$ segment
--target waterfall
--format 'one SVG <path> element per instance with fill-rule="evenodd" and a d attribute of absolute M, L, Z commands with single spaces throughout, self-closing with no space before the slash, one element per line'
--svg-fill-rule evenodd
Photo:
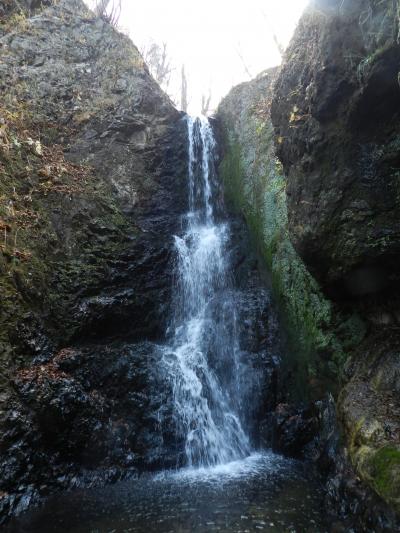
<path fill-rule="evenodd" d="M 218 220 L 217 187 L 215 170 L 216 144 L 211 126 L 206 118 L 190 118 L 186 119 L 188 124 L 189 160 L 189 210 L 184 218 L 183 235 L 174 237 L 176 254 L 176 282 L 169 342 L 163 349 L 163 360 L 168 370 L 172 385 L 175 415 L 179 432 L 185 443 L 186 460 L 189 466 L 209 466 L 226 463 L 247 456 L 250 452 L 250 445 L 240 419 L 240 388 L 238 378 L 238 370 L 240 354 L 236 311 L 231 290 L 231 270 L 229 258 L 230 229 L 228 223 Z"/>

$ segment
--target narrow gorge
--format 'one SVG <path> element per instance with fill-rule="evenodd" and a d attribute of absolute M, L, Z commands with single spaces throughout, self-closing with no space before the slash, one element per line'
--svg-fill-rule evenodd
<path fill-rule="evenodd" d="M 301 18 L 280 67 L 272 68 L 230 90 L 211 118 L 191 116 L 177 108 L 155 80 L 141 54 L 129 38 L 79 0 L 6 0 L 0 7 L 0 423 L 0 525 L 8 533 L 42 533 L 220 531 L 332 532 L 397 531 L 400 527 L 400 325 L 398 305 L 400 242 L 399 167 L 400 69 L 400 7 L 397 0 L 312 0 Z"/>

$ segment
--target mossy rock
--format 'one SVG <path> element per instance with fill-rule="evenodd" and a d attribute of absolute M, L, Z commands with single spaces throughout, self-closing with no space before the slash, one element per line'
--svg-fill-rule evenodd
<path fill-rule="evenodd" d="M 353 463 L 362 477 L 375 491 L 385 502 L 400 512 L 400 446 L 386 445 L 376 450 L 366 445 L 357 449 L 356 453 L 352 455 Z"/>
<path fill-rule="evenodd" d="M 306 397 L 320 394 L 328 388 L 336 390 L 340 372 L 347 355 L 347 350 L 358 343 L 365 333 L 365 325 L 357 316 L 338 317 L 331 303 L 322 293 L 318 284 L 309 272 L 291 243 L 288 226 L 288 215 L 286 203 L 286 181 L 280 164 L 275 154 L 273 130 L 268 111 L 268 101 L 276 71 L 268 71 L 253 81 L 236 87 L 221 103 L 218 112 L 224 139 L 224 155 L 220 170 L 228 202 L 234 210 L 243 215 L 251 231 L 253 243 L 269 272 L 275 296 L 282 310 L 282 320 L 288 332 L 289 346 L 285 361 L 293 377 L 292 392 L 295 396 Z"/>
<path fill-rule="evenodd" d="M 395 505 L 398 511 L 400 511 L 400 448 L 396 448 L 388 446 L 377 451 L 373 456 L 370 462 L 371 466 L 371 474 L 373 486 L 379 495 L 387 501 Z"/>

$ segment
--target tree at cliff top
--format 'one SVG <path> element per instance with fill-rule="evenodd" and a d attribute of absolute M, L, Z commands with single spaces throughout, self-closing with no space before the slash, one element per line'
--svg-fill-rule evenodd
<path fill-rule="evenodd" d="M 182 65 L 181 76 L 181 107 L 182 111 L 187 112 L 188 105 L 187 86 L 187 80 L 185 71 L 185 67 L 186 66 Z"/>
<path fill-rule="evenodd" d="M 117 28 L 121 13 L 121 0 L 96 0 L 94 11 L 99 16 L 106 22 L 110 24 Z"/>
<path fill-rule="evenodd" d="M 163 41 L 162 46 L 152 41 L 147 47 L 142 48 L 141 52 L 145 61 L 149 68 L 154 78 L 165 91 L 167 91 L 171 80 L 171 74 L 174 69 L 168 54 L 167 43 Z"/>

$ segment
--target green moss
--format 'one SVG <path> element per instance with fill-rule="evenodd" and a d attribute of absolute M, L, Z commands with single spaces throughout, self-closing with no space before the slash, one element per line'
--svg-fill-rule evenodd
<path fill-rule="evenodd" d="M 55 342 L 65 343 L 69 341 L 80 327 L 79 320 L 71 310 L 77 299 L 85 294 L 91 294 L 100 284 L 115 257 L 122 253 L 137 231 L 118 206 L 109 185 L 98 177 L 94 177 L 90 168 L 73 165 L 65 161 L 61 150 L 47 139 L 43 157 L 36 157 L 25 140 L 23 128 L 29 127 L 25 122 L 21 125 L 20 113 L 9 112 L 7 136 L 18 141 L 7 150 L 0 150 L 0 225 L 3 229 L 0 235 L 0 346 L 0 383 L 7 383 L 7 371 L 30 357 L 29 351 L 18 335 L 19 325 L 38 320 L 43 323 Z M 44 183 L 49 187 L 44 188 L 41 172 L 46 163 L 48 157 L 53 168 L 62 166 L 65 170 Z M 31 137 L 43 129 L 39 123 L 30 133 Z"/>
<path fill-rule="evenodd" d="M 370 460 L 370 472 L 372 480 L 372 484 L 378 494 L 388 502 L 394 504 L 400 510 L 400 450 L 397 448 L 389 446 L 385 446 L 376 452 Z"/>
<path fill-rule="evenodd" d="M 310 384 L 314 383 L 319 390 L 329 386 L 333 391 L 338 380 L 338 375 L 346 357 L 344 349 L 357 343 L 364 334 L 363 323 L 355 317 L 350 317 L 346 323 L 338 321 L 331 304 L 322 294 L 317 283 L 308 271 L 291 243 L 288 230 L 288 220 L 286 202 L 286 185 L 281 166 L 274 154 L 272 124 L 249 111 L 242 122 L 243 134 L 238 135 L 232 123 L 225 123 L 225 155 L 220 169 L 228 201 L 235 210 L 243 214 L 249 227 L 255 247 L 271 274 L 273 290 L 282 311 L 282 316 L 288 331 L 288 353 L 286 359 L 291 372 L 295 375 L 294 394 L 303 397 L 313 393 Z M 336 322 L 341 323 L 340 335 L 336 334 Z M 345 341 L 338 340 L 341 335 Z"/>

